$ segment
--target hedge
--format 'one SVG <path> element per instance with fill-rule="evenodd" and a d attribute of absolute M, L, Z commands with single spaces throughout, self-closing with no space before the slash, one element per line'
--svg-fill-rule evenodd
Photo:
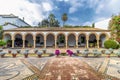
<path fill-rule="evenodd" d="M 108 48 L 117 49 L 118 47 L 118 43 L 116 41 L 112 40 L 106 40 L 104 43 L 105 48 L 110 49 Z"/>

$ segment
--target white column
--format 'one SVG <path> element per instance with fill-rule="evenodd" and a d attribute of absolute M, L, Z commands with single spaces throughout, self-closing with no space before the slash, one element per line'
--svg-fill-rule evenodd
<path fill-rule="evenodd" d="M 12 48 L 14 48 L 14 40 L 12 40 Z"/>
<path fill-rule="evenodd" d="M 34 48 L 36 48 L 36 40 L 34 40 Z"/>
<path fill-rule="evenodd" d="M 25 40 L 23 40 L 23 48 L 25 48 Z"/>

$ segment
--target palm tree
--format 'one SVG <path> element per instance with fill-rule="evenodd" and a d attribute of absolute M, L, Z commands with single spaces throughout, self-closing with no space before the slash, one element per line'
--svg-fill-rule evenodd
<path fill-rule="evenodd" d="M 62 16 L 63 25 L 64 27 L 65 23 L 68 19 L 67 14 L 65 12 Z"/>

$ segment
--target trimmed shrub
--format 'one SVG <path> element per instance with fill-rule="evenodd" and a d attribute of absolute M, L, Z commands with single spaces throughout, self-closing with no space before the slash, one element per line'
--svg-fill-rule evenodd
<path fill-rule="evenodd" d="M 113 40 L 106 40 L 104 43 L 105 48 L 109 49 L 108 48 L 116 49 L 118 46 L 117 42 Z"/>
<path fill-rule="evenodd" d="M 6 42 L 2 40 L 0 40 L 0 46 L 2 46 L 6 45 Z"/>

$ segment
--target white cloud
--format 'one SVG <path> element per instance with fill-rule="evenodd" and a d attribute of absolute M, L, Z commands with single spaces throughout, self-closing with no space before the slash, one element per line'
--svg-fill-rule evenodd
<path fill-rule="evenodd" d="M 42 4 L 34 3 L 30 2 L 27 0 L 0 0 L 0 14 L 11 14 L 11 13 L 15 14 L 15 15 L 20 17 L 20 18 L 24 17 L 26 22 L 27 22 L 32 25 L 36 25 L 36 23 L 40 22 L 45 16 L 45 14 L 46 16 L 45 11 L 46 13 L 53 10 L 53 7 L 50 3 L 46 2 L 42 2 Z"/>
<path fill-rule="evenodd" d="M 78 21 L 80 20 L 76 17 L 71 17 L 70 20 L 74 21 Z"/>
<path fill-rule="evenodd" d="M 96 13 L 99 14 L 109 14 L 107 15 L 111 14 L 115 14 L 120 12 L 120 0 L 104 0 L 106 1 L 102 1 L 101 4 L 100 2 L 97 8 L 96 9 Z"/>
<path fill-rule="evenodd" d="M 84 23 L 83 22 L 83 26 L 91 26 L 92 24 L 93 23 L 88 21 Z"/>
<path fill-rule="evenodd" d="M 73 13 L 79 10 L 77 9 L 80 8 L 82 5 L 83 7 L 83 5 L 80 0 L 71 0 L 70 2 L 69 0 L 69 4 L 72 6 L 69 8 L 69 13 Z"/>
<path fill-rule="evenodd" d="M 52 6 L 47 2 L 43 2 L 42 5 L 45 11 L 51 11 L 52 10 Z"/>

